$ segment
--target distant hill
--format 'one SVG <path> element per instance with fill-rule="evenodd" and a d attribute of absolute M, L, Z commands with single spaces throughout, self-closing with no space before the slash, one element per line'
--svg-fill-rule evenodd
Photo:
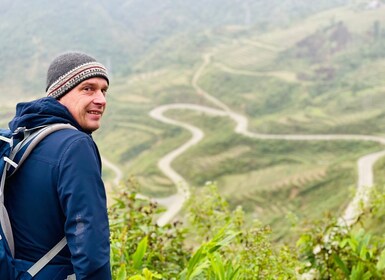
<path fill-rule="evenodd" d="M 189 62 L 190 53 L 180 54 L 176 57 L 170 57 L 169 54 L 189 46 L 188 51 L 193 52 L 191 44 L 199 49 L 208 37 L 202 37 L 205 31 L 222 28 L 226 26 L 241 26 L 256 30 L 266 30 L 275 26 L 282 26 L 323 10 L 348 3 L 348 0 L 333 0 L 317 1 L 308 6 L 308 1 L 279 0 L 263 1 L 240 0 L 236 1 L 228 0 L 139 0 L 65 1 L 35 0 L 37 1 L 5 0 L 0 2 L 0 32 L 3 38 L 0 42 L 0 86 L 6 91 L 13 91 L 13 95 L 29 95 L 41 91 L 44 85 L 45 70 L 49 61 L 58 53 L 70 49 L 83 51 L 92 53 L 110 67 L 113 75 L 124 76 L 135 71 L 157 68 L 162 64 Z"/>

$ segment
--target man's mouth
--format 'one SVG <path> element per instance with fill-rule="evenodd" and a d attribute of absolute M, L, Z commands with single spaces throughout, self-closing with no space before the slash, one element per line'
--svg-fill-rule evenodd
<path fill-rule="evenodd" d="M 102 112 L 100 111 L 91 110 L 87 112 L 90 114 L 97 115 L 102 115 Z"/>

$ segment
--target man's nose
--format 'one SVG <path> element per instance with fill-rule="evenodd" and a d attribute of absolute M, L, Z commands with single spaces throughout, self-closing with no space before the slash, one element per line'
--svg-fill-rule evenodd
<path fill-rule="evenodd" d="M 102 105 L 102 106 L 106 105 L 107 101 L 106 100 L 105 94 L 100 90 L 99 90 L 95 93 L 95 97 L 93 101 L 95 104 Z"/>

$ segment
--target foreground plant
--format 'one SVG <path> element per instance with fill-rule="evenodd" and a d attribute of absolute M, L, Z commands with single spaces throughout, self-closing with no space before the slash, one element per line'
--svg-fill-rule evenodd
<path fill-rule="evenodd" d="M 221 245 L 221 250 L 216 251 L 214 256 L 208 257 L 209 260 L 216 260 L 221 267 L 232 273 L 227 274 L 229 278 L 218 278 L 215 272 L 215 266 L 207 266 L 206 279 L 295 279 L 296 275 L 296 269 L 298 265 L 296 255 L 287 246 L 277 247 L 273 247 L 270 238 L 271 231 L 270 227 L 264 226 L 257 221 L 250 223 L 246 222 L 243 211 L 241 207 L 237 207 L 234 211 L 230 211 L 227 203 L 219 194 L 216 185 L 210 184 L 201 189 L 193 194 L 189 202 L 187 214 L 189 218 L 191 229 L 200 232 L 199 237 L 204 240 L 210 240 L 210 242 L 202 245 L 207 246 L 213 241 L 217 240 L 218 236 L 227 236 L 226 241 L 231 236 L 230 242 L 226 242 L 226 247 Z"/>
<path fill-rule="evenodd" d="M 348 279 L 352 280 L 373 279 L 385 279 L 385 240 L 383 236 L 373 236 L 362 227 L 358 226 L 352 228 L 338 224 L 336 219 L 328 218 L 317 224 L 313 224 L 309 227 L 307 232 L 303 234 L 297 243 L 299 251 L 302 255 L 303 265 L 301 271 L 306 272 L 312 271 L 313 279 Z"/>
<path fill-rule="evenodd" d="M 363 221 L 365 217 L 370 220 L 382 213 L 385 208 L 383 199 L 374 200 L 373 207 L 360 218 L 361 223 L 350 228 L 339 225 L 336 219 L 329 216 L 320 221 L 307 224 L 295 248 L 273 244 L 270 240 L 271 229 L 257 221 L 246 223 L 243 210 L 239 207 L 231 211 L 226 202 L 219 194 L 215 185 L 207 185 L 193 193 L 183 215 L 186 220 L 185 224 L 175 223 L 161 228 L 155 225 L 154 220 L 161 210 L 153 203 L 138 198 L 135 193 L 122 192 L 110 210 L 111 224 L 111 261 L 114 279 L 144 280 L 159 279 L 195 280 L 218 279 L 222 280 L 255 279 L 347 279 L 355 280 L 368 279 L 385 279 L 385 239 L 383 235 L 372 234 L 365 230 Z"/>
<path fill-rule="evenodd" d="M 122 191 L 115 199 L 116 203 L 110 207 L 111 250 L 111 264 L 114 279 L 128 279 L 133 276 L 142 278 L 131 278 L 134 279 L 171 279 L 176 277 L 183 269 L 187 262 L 187 258 L 191 253 L 188 249 L 184 248 L 184 229 L 176 223 L 167 225 L 163 227 L 157 226 L 153 219 L 162 212 L 156 204 L 150 201 L 138 198 L 135 192 Z M 130 183 L 135 185 L 134 180 Z"/>

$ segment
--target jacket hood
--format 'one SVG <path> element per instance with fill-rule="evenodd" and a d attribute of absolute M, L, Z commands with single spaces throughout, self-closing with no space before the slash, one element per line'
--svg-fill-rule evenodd
<path fill-rule="evenodd" d="M 13 131 L 19 127 L 33 128 L 34 127 L 56 123 L 67 123 L 72 125 L 82 132 L 83 130 L 77 122 L 72 116 L 68 109 L 55 99 L 51 97 L 46 97 L 29 102 L 18 103 L 16 107 L 16 114 L 12 121 L 9 122 L 9 128 Z"/>

